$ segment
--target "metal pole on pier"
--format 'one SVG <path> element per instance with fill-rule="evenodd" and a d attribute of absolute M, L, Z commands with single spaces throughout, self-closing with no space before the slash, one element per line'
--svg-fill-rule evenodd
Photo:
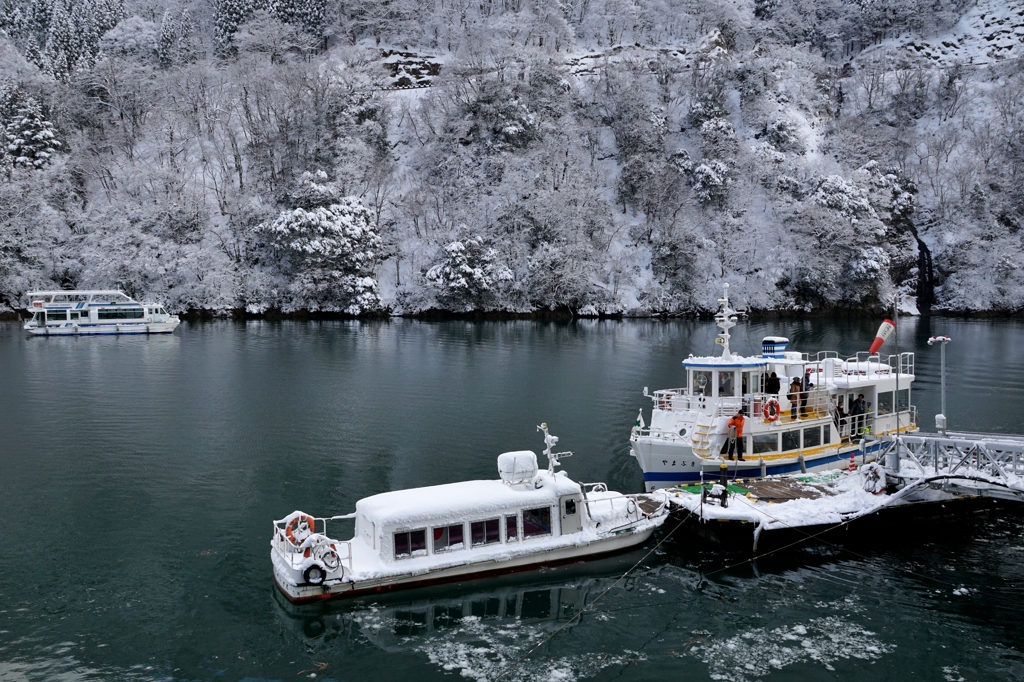
<path fill-rule="evenodd" d="M 899 351 L 898 335 L 899 333 L 899 323 L 898 319 L 900 294 L 898 293 L 894 296 L 893 303 L 893 318 L 896 324 L 894 326 L 894 342 L 897 359 L 897 365 L 895 377 L 896 381 L 895 401 L 896 427 L 896 439 L 894 453 L 890 459 L 889 468 L 898 473 L 900 470 L 900 442 L 899 438 L 901 433 L 901 418 L 899 406 L 899 377 L 902 363 Z M 876 404 L 875 408 L 877 417 L 878 406 Z"/>
<path fill-rule="evenodd" d="M 935 416 L 937 430 L 944 436 L 946 435 L 947 422 L 946 417 L 946 395 L 945 356 L 945 349 L 946 345 L 951 339 L 947 336 L 932 336 L 927 340 L 928 345 L 940 344 L 940 371 L 941 393 L 941 413 Z"/>

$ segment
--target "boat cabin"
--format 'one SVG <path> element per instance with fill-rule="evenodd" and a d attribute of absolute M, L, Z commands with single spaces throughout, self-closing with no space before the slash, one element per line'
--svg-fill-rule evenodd
<path fill-rule="evenodd" d="M 723 437 L 699 436 L 700 421 L 723 422 L 741 410 L 748 419 L 745 432 L 747 454 L 759 455 L 803 451 L 857 439 L 861 435 L 889 433 L 916 425 L 916 410 L 911 404 L 910 385 L 914 378 L 914 353 L 904 353 L 886 358 L 862 353 L 843 361 L 833 350 L 811 354 L 787 351 L 788 339 L 781 337 L 765 337 L 760 357 L 734 355 L 690 357 L 683 361 L 687 384 L 681 388 L 657 391 L 653 396 L 656 410 L 652 413 L 652 430 L 675 434 L 684 439 L 693 431 L 695 440 L 706 441 L 701 449 L 706 456 L 716 454 Z"/>
<path fill-rule="evenodd" d="M 416 489 L 389 492 L 362 499 L 356 503 L 355 536 L 377 552 L 381 560 L 387 562 L 458 552 L 471 552 L 479 548 L 522 543 L 580 532 L 583 525 L 583 489 L 563 472 L 537 471 L 537 456 L 530 450 L 502 454 L 498 461 L 503 480 L 469 481 Z"/>

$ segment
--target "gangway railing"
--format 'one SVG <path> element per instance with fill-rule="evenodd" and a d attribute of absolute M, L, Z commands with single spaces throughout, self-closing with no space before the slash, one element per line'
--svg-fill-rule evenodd
<path fill-rule="evenodd" d="M 882 438 L 883 446 L 879 459 L 890 454 L 913 461 L 927 474 L 945 474 L 950 475 L 971 470 L 1008 482 L 1012 477 L 1018 481 L 1024 473 L 1024 436 L 960 433 L 949 433 L 944 436 L 939 434 L 894 435 Z"/>

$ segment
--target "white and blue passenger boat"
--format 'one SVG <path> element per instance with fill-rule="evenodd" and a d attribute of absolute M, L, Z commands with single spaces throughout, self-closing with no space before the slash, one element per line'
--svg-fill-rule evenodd
<path fill-rule="evenodd" d="M 24 326 L 25 330 L 35 335 L 48 336 L 114 334 L 156 334 L 173 332 L 180 322 L 177 316 L 168 314 L 162 304 L 136 301 L 120 291 L 112 290 L 29 291 L 29 307 L 32 317 Z"/>
<path fill-rule="evenodd" d="M 643 393 L 654 402 L 649 426 L 643 423 L 642 413 L 630 436 L 631 453 L 641 465 L 647 491 L 717 478 L 723 462 L 732 478 L 755 478 L 768 475 L 847 467 L 852 454 L 869 460 L 880 446 L 872 437 L 917 431 L 917 410 L 910 402 L 910 389 L 915 376 L 913 352 L 884 356 L 868 351 L 844 360 L 834 351 L 803 353 L 787 350 L 788 338 L 772 336 L 763 338 L 761 356 L 743 356 L 729 349 L 729 329 L 736 324 L 737 312 L 729 307 L 727 284 L 715 320 L 721 330 L 716 339 L 722 355 L 697 357 L 692 355 L 682 362 L 685 386 Z M 744 417 L 741 437 L 743 460 L 727 458 L 731 419 L 740 411 Z M 884 342 L 882 329 L 871 350 L 875 351 Z"/>

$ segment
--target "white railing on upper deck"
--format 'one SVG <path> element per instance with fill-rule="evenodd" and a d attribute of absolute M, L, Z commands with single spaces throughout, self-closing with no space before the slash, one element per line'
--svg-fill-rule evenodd
<path fill-rule="evenodd" d="M 873 355 L 866 352 L 859 352 L 854 356 L 837 365 L 837 376 L 849 376 L 882 377 L 891 376 L 896 369 L 901 375 L 914 375 L 915 363 L 914 353 L 908 352 L 883 357 L 877 354 Z"/>

